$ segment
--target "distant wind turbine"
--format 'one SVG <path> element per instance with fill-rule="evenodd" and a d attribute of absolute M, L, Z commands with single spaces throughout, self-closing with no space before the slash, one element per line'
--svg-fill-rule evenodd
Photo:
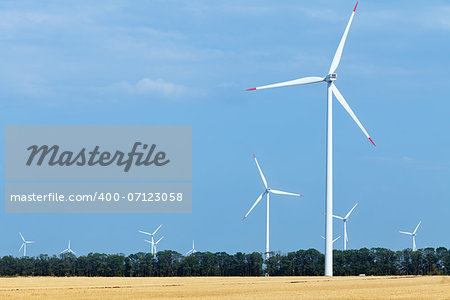
<path fill-rule="evenodd" d="M 289 195 L 294 196 L 303 196 L 303 195 L 276 190 L 269 187 L 266 179 L 259 165 L 255 155 L 253 154 L 254 158 L 260 174 L 262 180 L 265 187 L 265 190 L 259 196 L 250 209 L 246 214 L 243 219 L 244 221 L 246 218 L 263 197 L 265 195 L 266 195 L 267 205 L 266 228 L 266 250 L 265 254 L 266 262 L 269 258 L 269 194 Z"/>
<path fill-rule="evenodd" d="M 151 236 L 151 241 L 146 241 L 148 242 L 152 245 L 151 248 L 151 254 L 156 254 L 154 239 L 154 237 L 156 233 L 162 226 L 163 225 L 159 225 L 157 229 L 152 233 L 145 232 L 145 231 L 138 230 L 138 232 Z"/>
<path fill-rule="evenodd" d="M 349 217 L 353 211 L 359 203 L 359 200 L 350 211 L 343 217 L 337 216 L 338 215 L 333 215 L 333 217 L 339 219 L 343 221 L 344 227 L 344 251 L 347 250 L 348 239 L 347 230 L 347 222 Z"/>
<path fill-rule="evenodd" d="M 420 221 L 413 232 L 412 233 L 410 232 L 399 231 L 400 233 L 412 236 L 413 250 L 414 251 L 418 250 L 416 248 L 415 236 L 416 238 L 416 233 L 418 229 L 421 224 L 422 221 Z"/>
<path fill-rule="evenodd" d="M 197 250 L 195 250 L 195 246 L 194 241 L 193 239 L 192 249 L 187 252 L 186 255 L 188 255 L 192 253 L 193 254 L 197 252 Z"/>
<path fill-rule="evenodd" d="M 333 214 L 332 183 L 332 136 L 332 132 L 333 128 L 332 123 L 332 99 L 334 95 L 340 103 L 349 114 L 372 144 L 375 146 L 375 144 L 342 95 L 334 83 L 337 77 L 336 71 L 339 65 L 350 27 L 353 20 L 358 3 L 358 1 L 355 6 L 343 35 L 336 51 L 327 75 L 324 77 L 307 77 L 279 83 L 261 86 L 246 90 L 256 90 L 272 88 L 307 84 L 323 82 L 327 82 L 327 128 L 326 173 L 326 215 L 325 224 L 326 228 L 325 253 L 325 276 L 333 276 L 333 222 L 332 218 Z"/>
<path fill-rule="evenodd" d="M 63 250 L 60 254 L 62 254 L 68 252 L 73 254 L 76 255 L 76 254 L 71 248 L 71 244 L 69 239 L 68 244 L 68 245 L 67 249 Z"/>
<path fill-rule="evenodd" d="M 27 244 L 36 243 L 33 241 L 26 241 L 20 231 L 19 233 L 22 240 L 23 241 L 21 246 L 18 251 L 20 252 L 23 249 L 21 248 L 25 249 L 23 251 L 23 257 L 26 257 L 26 254 Z"/>

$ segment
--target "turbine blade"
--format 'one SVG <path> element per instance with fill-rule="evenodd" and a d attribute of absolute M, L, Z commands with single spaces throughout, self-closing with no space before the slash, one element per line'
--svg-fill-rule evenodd
<path fill-rule="evenodd" d="M 20 231 L 19 233 L 23 241 L 25 242 L 25 240 L 22 234 L 21 233 Z"/>
<path fill-rule="evenodd" d="M 62 254 L 68 251 L 68 249 L 66 249 L 61 252 L 59 253 Z"/>
<path fill-rule="evenodd" d="M 144 231 L 138 230 L 138 232 L 148 235 L 152 235 L 152 234 Z"/>
<path fill-rule="evenodd" d="M 339 65 L 343 51 L 350 27 L 353 20 L 354 16 L 358 3 L 359 2 L 357 2 L 349 20 L 349 21 L 342 37 L 337 49 L 331 65 L 330 67 L 329 74 L 334 73 Z"/>
<path fill-rule="evenodd" d="M 75 255 L 77 254 L 72 250 L 70 248 L 69 251 L 70 252 Z"/>
<path fill-rule="evenodd" d="M 144 241 L 149 243 L 152 244 L 152 242 L 148 240 L 144 239 Z"/>
<path fill-rule="evenodd" d="M 155 241 L 155 245 L 157 245 L 164 237 L 163 235 L 156 243 Z"/>
<path fill-rule="evenodd" d="M 187 255 L 191 253 L 192 251 L 193 253 L 193 249 L 189 250 L 185 255 Z"/>
<path fill-rule="evenodd" d="M 339 236 L 332 241 L 333 243 L 340 239 L 342 237 L 340 236 Z"/>
<path fill-rule="evenodd" d="M 413 232 L 414 235 L 416 233 L 418 229 L 421 224 L 421 221 L 420 221 Z"/>
<path fill-rule="evenodd" d="M 268 185 L 265 177 L 262 171 L 255 155 L 254 153 L 253 155 L 256 163 L 261 177 L 263 182 L 266 189 L 268 188 Z"/>
<path fill-rule="evenodd" d="M 21 246 L 18 251 L 19 253 L 24 246 L 24 244 L 23 242 Z"/>
<path fill-rule="evenodd" d="M 325 240 L 325 237 L 323 236 L 320 237 Z"/>
<path fill-rule="evenodd" d="M 348 219 L 348 218 L 359 203 L 359 200 L 354 206 L 347 214 L 344 218 L 344 219 Z"/>
<path fill-rule="evenodd" d="M 260 195 L 254 203 L 250 209 L 246 214 L 243 219 L 244 221 L 246 218 L 254 208 L 260 201 L 262 198 L 266 193 L 266 191 L 265 191 L 261 194 Z"/>
<path fill-rule="evenodd" d="M 336 215 L 333 215 L 333 217 L 339 219 L 344 220 L 344 218 Z"/>
<path fill-rule="evenodd" d="M 162 224 L 160 225 L 159 226 L 152 234 L 153 235 L 155 235 L 158 230 L 162 227 Z"/>
<path fill-rule="evenodd" d="M 326 79 L 322 77 L 318 77 L 314 76 L 315 77 L 306 77 L 288 81 L 272 84 L 261 86 L 254 88 L 247 89 L 246 91 L 257 90 L 271 88 L 288 86 L 299 85 L 315 83 L 324 81 Z"/>
<path fill-rule="evenodd" d="M 409 232 L 400 231 L 398 232 L 404 234 L 409 235 L 413 235 L 413 234 Z"/>
<path fill-rule="evenodd" d="M 372 143 L 375 147 L 375 144 L 367 132 L 354 113 L 348 104 L 345 99 L 334 84 L 331 84 L 332 90 L 336 97 L 340 103 L 350 115 L 360 128 L 366 136 Z"/>
<path fill-rule="evenodd" d="M 28 241 L 24 242 L 30 244 L 31 243 L 35 243 L 35 241 Z"/>
<path fill-rule="evenodd" d="M 296 196 L 302 197 L 304 195 L 298 194 L 287 192 L 282 191 L 278 190 L 270 189 L 270 193 L 271 192 L 275 194 L 287 195 Z"/>

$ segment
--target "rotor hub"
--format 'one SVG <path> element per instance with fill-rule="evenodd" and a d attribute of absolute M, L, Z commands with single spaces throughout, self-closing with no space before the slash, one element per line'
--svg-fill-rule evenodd
<path fill-rule="evenodd" d="M 325 81 L 329 82 L 333 82 L 333 81 L 337 80 L 337 74 L 335 73 L 330 73 L 330 75 L 329 73 L 325 79 Z"/>

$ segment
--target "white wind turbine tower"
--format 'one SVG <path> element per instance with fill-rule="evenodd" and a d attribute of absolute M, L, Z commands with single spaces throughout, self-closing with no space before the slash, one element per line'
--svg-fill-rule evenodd
<path fill-rule="evenodd" d="M 76 255 L 76 254 L 71 248 L 71 244 L 69 239 L 68 243 L 68 247 L 64 250 L 61 252 L 59 253 L 62 254 L 68 252 L 73 254 Z"/>
<path fill-rule="evenodd" d="M 26 254 L 27 244 L 36 243 L 33 241 L 26 241 L 20 231 L 19 233 L 22 240 L 23 241 L 21 246 L 18 251 L 20 252 L 22 249 L 23 248 L 24 250 L 23 258 L 24 257 L 26 257 Z"/>
<path fill-rule="evenodd" d="M 400 233 L 412 236 L 413 250 L 414 251 L 418 250 L 416 248 L 415 236 L 416 238 L 416 233 L 418 229 L 421 224 L 421 221 L 420 221 L 413 232 L 412 233 L 410 232 L 399 231 Z"/>
<path fill-rule="evenodd" d="M 358 3 L 357 1 L 334 57 L 330 68 L 326 77 L 307 77 L 279 83 L 262 86 L 247 90 L 255 90 L 271 88 L 306 84 L 322 82 L 327 82 L 327 132 L 326 177 L 326 229 L 325 252 L 325 276 L 333 276 L 333 246 L 332 242 L 333 238 L 332 209 L 332 96 L 335 95 L 337 99 L 350 115 L 370 141 L 375 145 L 373 141 L 356 116 L 342 95 L 334 84 L 334 81 L 338 78 L 335 72 L 339 64 L 342 54 L 344 46 Z"/>
<path fill-rule="evenodd" d="M 197 249 L 196 251 L 194 241 L 193 239 L 192 249 L 187 252 L 186 255 L 189 255 L 191 252 L 193 254 L 197 252 Z"/>
<path fill-rule="evenodd" d="M 149 233 L 144 231 L 138 230 L 138 232 L 151 236 L 151 241 L 149 241 L 145 240 L 148 242 L 152 245 L 151 248 L 151 254 L 155 254 L 156 253 L 155 248 L 154 237 L 156 233 L 162 226 L 163 225 L 159 225 L 157 229 L 152 233 Z"/>
<path fill-rule="evenodd" d="M 243 219 L 244 221 L 246 218 L 263 197 L 265 194 L 266 196 L 267 203 L 266 230 L 266 250 L 265 254 L 266 260 L 267 261 L 269 257 L 269 195 L 270 193 L 283 195 L 300 196 L 298 197 L 303 196 L 303 195 L 292 193 L 276 190 L 272 189 L 269 187 L 267 182 L 259 165 L 255 155 L 253 154 L 255 161 L 259 171 L 260 175 L 265 187 L 265 190 L 259 196 L 250 209 L 246 214 Z"/>
<path fill-rule="evenodd" d="M 359 200 L 350 211 L 343 217 L 337 216 L 338 215 L 333 215 L 333 217 L 339 219 L 343 221 L 344 227 L 344 251 L 347 250 L 348 239 L 347 230 L 347 222 L 349 217 L 353 211 L 359 203 Z"/>

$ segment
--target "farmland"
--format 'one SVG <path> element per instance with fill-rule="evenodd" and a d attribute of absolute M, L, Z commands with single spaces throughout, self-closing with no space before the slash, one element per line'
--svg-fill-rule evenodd
<path fill-rule="evenodd" d="M 319 277 L 164 277 L 160 278 L 152 277 L 43 277 L 22 277 L 0 278 L 0 299 L 80 299 L 189 299 L 406 299 L 450 299 L 450 276 L 368 276 L 366 277 L 335 277 L 331 278 Z"/>

